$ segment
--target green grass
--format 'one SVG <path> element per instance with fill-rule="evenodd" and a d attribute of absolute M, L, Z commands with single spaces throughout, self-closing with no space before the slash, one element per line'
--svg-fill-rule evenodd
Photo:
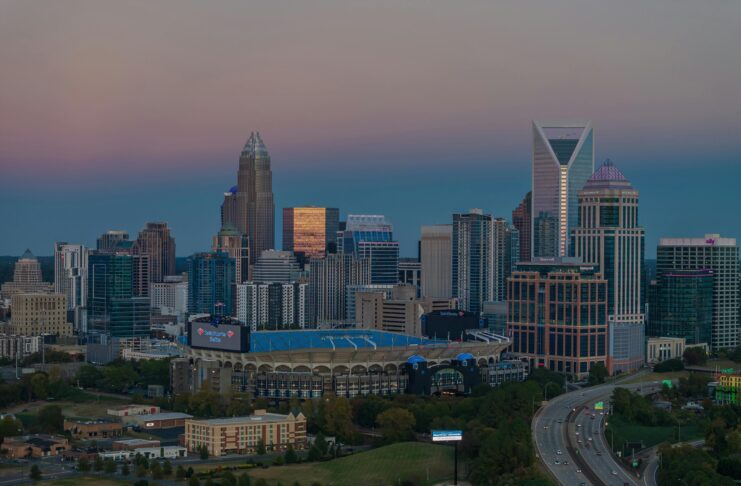
<path fill-rule="evenodd" d="M 43 480 L 43 470 L 42 472 L 42 481 L 32 483 L 38 486 L 82 486 L 86 485 L 95 486 L 119 486 L 132 484 L 133 480 L 126 481 L 96 476 L 78 476 L 73 478 L 69 478 L 50 480 Z"/>
<path fill-rule="evenodd" d="M 293 465 L 251 470 L 249 474 L 253 479 L 262 478 L 266 479 L 269 485 L 273 486 L 279 483 L 291 484 L 298 478 L 305 478 L 302 482 L 318 481 L 325 486 L 356 486 L 360 477 L 364 486 L 385 486 L 412 479 L 416 484 L 431 485 L 453 477 L 453 447 L 447 446 L 414 442 L 407 442 L 387 446 L 326 462 Z M 465 476 L 462 468 L 459 472 L 459 477 Z M 459 468 L 463 467 L 459 461 Z"/>
<path fill-rule="evenodd" d="M 612 439 L 614 446 L 614 450 L 620 451 L 625 441 L 636 442 L 643 441 L 646 448 L 665 442 L 670 442 L 672 443 L 677 441 L 677 426 L 646 426 L 632 423 L 614 414 L 610 419 L 609 425 L 605 433 L 606 442 L 609 444 Z M 690 424 L 681 426 L 681 441 L 688 441 L 698 439 L 704 437 L 704 431 L 698 426 L 694 424 Z"/>

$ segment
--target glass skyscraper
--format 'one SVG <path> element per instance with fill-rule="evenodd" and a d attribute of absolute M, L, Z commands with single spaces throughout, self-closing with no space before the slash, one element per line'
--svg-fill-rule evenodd
<path fill-rule="evenodd" d="M 189 258 L 188 283 L 188 310 L 190 314 L 203 313 L 221 316 L 232 316 L 235 309 L 233 308 L 234 300 L 233 293 L 235 289 L 233 285 L 235 269 L 235 263 L 228 253 L 219 251 L 211 252 L 196 253 Z"/>
<path fill-rule="evenodd" d="M 299 259 L 323 258 L 328 249 L 336 249 L 336 235 L 339 228 L 339 209 L 335 208 L 311 207 L 294 207 L 283 209 L 283 251 L 293 251 Z"/>
<path fill-rule="evenodd" d="M 532 257 L 544 257 L 567 256 L 569 249 L 569 236 L 578 219 L 578 193 L 594 171 L 594 153 L 593 134 L 590 122 L 565 122 L 545 123 L 533 121 L 532 193 Z"/>
<path fill-rule="evenodd" d="M 684 338 L 687 344 L 711 343 L 713 308 L 713 270 L 675 270 L 664 273 L 651 283 L 649 290 L 649 316 L 647 330 L 647 335 L 659 337 L 675 337 Z"/>
<path fill-rule="evenodd" d="M 484 302 L 493 300 L 494 292 L 494 280 L 493 225 L 491 215 L 486 215 L 479 209 L 473 209 L 467 214 L 453 214 L 452 237 L 452 283 L 453 297 L 458 299 L 460 308 L 468 312 L 481 313 Z"/>
<path fill-rule="evenodd" d="M 382 215 L 348 215 L 345 230 L 338 232 L 338 252 L 355 255 L 360 259 L 367 259 L 370 265 L 371 279 L 371 284 L 394 284 L 398 282 L 399 243 L 393 240 L 393 227 Z"/>

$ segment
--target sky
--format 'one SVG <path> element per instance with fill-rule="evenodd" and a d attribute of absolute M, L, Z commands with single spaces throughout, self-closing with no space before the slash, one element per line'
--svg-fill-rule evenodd
<path fill-rule="evenodd" d="M 176 239 L 178 257 L 207 249 L 219 226 L 219 208 L 225 191 L 235 183 L 240 151 L 251 130 L 259 130 L 271 154 L 276 208 L 276 242 L 280 245 L 281 207 L 309 204 L 339 207 L 342 213 L 384 214 L 392 222 L 404 256 L 415 256 L 420 225 L 451 222 L 451 214 L 475 207 L 507 218 L 531 186 L 532 119 L 589 119 L 593 122 L 597 164 L 609 157 L 641 191 L 640 221 L 646 229 L 647 256 L 653 255 L 659 237 L 719 234 L 741 238 L 738 189 L 741 176 L 741 1 L 634 0 L 488 1 L 411 0 L 133 1 L 80 1 L 48 2 L 4 0 L 0 6 L 0 255 L 19 255 L 28 247 L 38 255 L 51 255 L 54 240 L 90 244 L 107 229 L 125 229 L 135 236 L 147 221 L 167 221 Z"/>

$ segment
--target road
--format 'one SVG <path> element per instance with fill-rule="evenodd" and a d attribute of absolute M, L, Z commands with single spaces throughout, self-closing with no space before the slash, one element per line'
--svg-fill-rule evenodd
<path fill-rule="evenodd" d="M 612 455 L 602 433 L 605 416 L 598 412 L 592 417 L 594 403 L 601 401 L 608 403 L 614 388 L 621 387 L 648 393 L 662 389 L 660 383 L 644 383 L 625 385 L 616 382 L 564 394 L 551 400 L 539 410 L 533 420 L 533 433 L 538 457 L 560 484 L 569 485 L 622 486 L 626 484 L 633 486 L 640 486 L 645 484 L 625 471 Z"/>

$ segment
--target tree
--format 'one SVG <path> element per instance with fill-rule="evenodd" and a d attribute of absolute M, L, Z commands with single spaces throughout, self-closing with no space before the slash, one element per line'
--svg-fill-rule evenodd
<path fill-rule="evenodd" d="M 102 471 L 104 466 L 102 458 L 98 455 L 96 455 L 94 460 L 94 464 L 93 467 L 94 471 Z"/>
<path fill-rule="evenodd" d="M 200 486 L 200 482 L 198 478 L 198 477 L 193 475 L 193 476 L 190 477 L 188 482 L 188 486 Z"/>
<path fill-rule="evenodd" d="M 114 460 L 110 458 L 107 458 L 104 462 L 104 472 L 107 474 L 111 474 L 115 473 L 117 468 L 116 464 Z"/>
<path fill-rule="evenodd" d="M 47 433 L 57 433 L 62 431 L 63 429 L 64 418 L 60 407 L 56 405 L 49 405 L 42 407 L 37 416 L 39 426 L 41 430 Z"/>
<path fill-rule="evenodd" d="M 256 450 L 257 454 L 260 455 L 265 455 L 266 453 L 266 447 L 265 442 L 263 438 L 261 438 L 258 443 Z"/>
<path fill-rule="evenodd" d="M 159 462 L 153 460 L 150 466 L 150 470 L 152 477 L 154 480 L 158 480 L 163 478 L 163 472 Z"/>
<path fill-rule="evenodd" d="M 325 433 L 331 436 L 335 436 L 338 440 L 349 443 L 352 439 L 354 429 L 352 423 L 352 411 L 349 401 L 344 397 L 331 396 L 322 403 L 324 407 L 320 406 L 320 410 L 323 417 L 324 426 L 321 428 Z"/>
<path fill-rule="evenodd" d="M 274 459 L 273 464 L 277 466 L 282 466 L 284 463 L 285 462 L 283 456 L 278 456 Z"/>
<path fill-rule="evenodd" d="M 588 380 L 589 384 L 593 386 L 604 383 L 606 378 L 610 375 L 606 367 L 601 361 L 592 365 L 589 371 L 589 376 Z"/>
<path fill-rule="evenodd" d="M 207 446 L 205 445 L 201 445 L 198 450 L 199 452 L 199 456 L 201 460 L 205 460 L 208 459 L 209 455 L 209 451 Z"/>
<path fill-rule="evenodd" d="M 238 486 L 251 486 L 251 480 L 249 476 L 245 473 L 242 473 L 239 478 Z"/>
<path fill-rule="evenodd" d="M 40 480 L 42 476 L 41 471 L 38 465 L 35 464 L 31 467 L 29 475 L 30 479 L 34 481 L 38 481 Z"/>
<path fill-rule="evenodd" d="M 166 459 L 163 464 L 162 469 L 163 474 L 166 476 L 170 476 L 172 473 L 172 465 L 169 459 Z"/>
<path fill-rule="evenodd" d="M 232 472 L 227 470 L 222 475 L 222 479 L 220 485 L 221 486 L 237 486 L 237 480 L 233 473 Z"/>
<path fill-rule="evenodd" d="M 193 477 L 194 473 L 194 472 L 193 468 L 189 466 L 187 470 L 186 471 L 186 477 L 189 478 Z"/>
<path fill-rule="evenodd" d="M 130 470 L 129 463 L 127 462 L 125 462 L 122 467 L 121 472 L 121 473 L 123 476 L 127 476 L 130 474 Z"/>
<path fill-rule="evenodd" d="M 405 409 L 397 407 L 386 410 L 378 415 L 377 422 L 382 431 L 385 442 L 397 442 L 410 440 L 414 440 L 414 434 L 415 418 L 413 414 Z"/>
<path fill-rule="evenodd" d="M 183 465 L 178 465 L 177 469 L 176 470 L 176 478 L 177 480 L 181 480 L 185 479 L 186 475 L 186 470 L 181 466 Z"/>
<path fill-rule="evenodd" d="M 703 348 L 698 346 L 693 347 L 687 347 L 683 354 L 683 359 L 687 365 L 692 366 L 705 365 L 707 361 L 707 354 Z"/>
<path fill-rule="evenodd" d="M 320 431 L 315 438 L 314 445 L 322 456 L 326 455 L 328 451 L 329 445 L 324 435 Z"/>
<path fill-rule="evenodd" d="M 212 478 L 208 477 L 205 483 L 205 486 L 214 486 L 214 482 L 213 482 Z"/>
<path fill-rule="evenodd" d="M 313 445 L 309 450 L 307 458 L 308 461 L 313 462 L 321 460 L 323 456 L 319 449 L 316 445 Z"/>
<path fill-rule="evenodd" d="M 255 486 L 268 486 L 268 485 L 267 481 L 263 478 L 259 478 L 255 483 Z"/>
<path fill-rule="evenodd" d="M 9 437 L 19 435 L 22 433 L 22 424 L 16 419 L 10 416 L 5 416 L 0 422 L 0 443 L 5 437 Z"/>
<path fill-rule="evenodd" d="M 136 475 L 141 478 L 146 476 L 147 474 L 147 469 L 143 464 L 139 464 L 136 469 Z"/>
<path fill-rule="evenodd" d="M 88 459 L 84 457 L 81 456 L 78 461 L 77 469 L 82 472 L 86 472 L 90 471 L 91 466 Z"/>
<path fill-rule="evenodd" d="M 676 359 L 671 359 L 655 364 L 653 371 L 659 373 L 675 371 L 680 371 L 684 369 L 684 365 L 681 359 L 674 358 Z"/>
<path fill-rule="evenodd" d="M 48 377 L 45 373 L 39 372 L 32 375 L 30 379 L 30 382 L 32 389 L 33 394 L 37 399 L 46 400 L 48 396 Z"/>
<path fill-rule="evenodd" d="M 292 445 L 289 445 L 284 457 L 285 461 L 285 463 L 290 464 L 292 464 L 298 462 L 298 456 L 295 451 Z"/>
<path fill-rule="evenodd" d="M 98 386 L 98 382 L 102 379 L 102 374 L 96 366 L 89 364 L 83 364 L 76 374 L 74 379 L 82 388 L 94 388 Z"/>

